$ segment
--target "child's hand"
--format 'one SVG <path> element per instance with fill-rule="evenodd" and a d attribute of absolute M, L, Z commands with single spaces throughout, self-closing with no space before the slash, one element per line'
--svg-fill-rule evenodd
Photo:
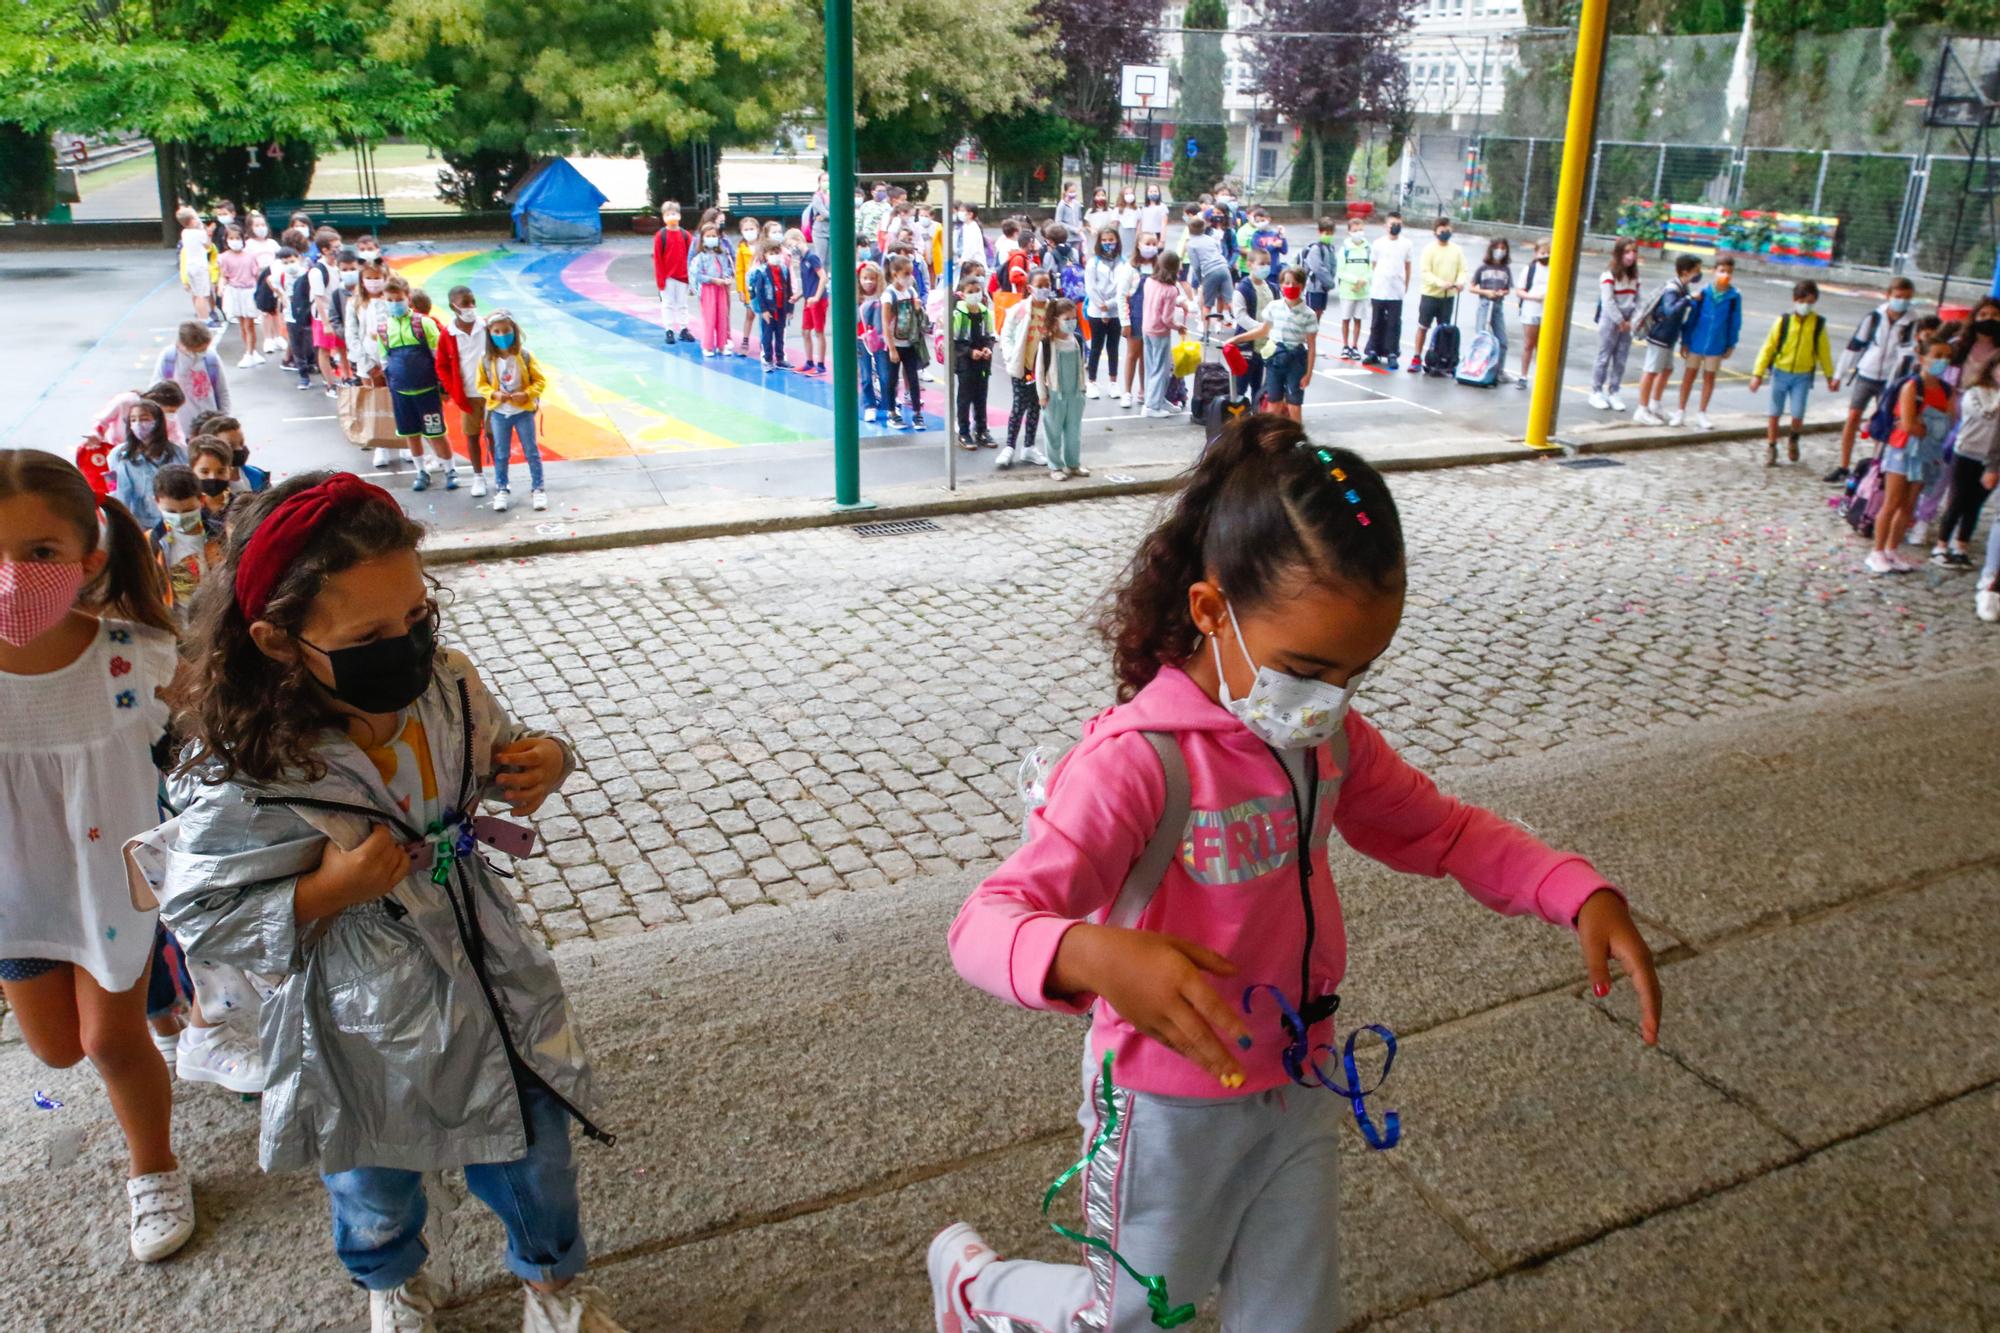
<path fill-rule="evenodd" d="M 1759 391 L 1762 381 L 1762 377 L 1757 375 L 1753 375 L 1749 384 L 1749 391 L 1754 394 Z"/>
<path fill-rule="evenodd" d="M 1641 1038 L 1648 1046 L 1657 1044 L 1661 1007 L 1661 992 L 1650 950 L 1619 894 L 1602 888 L 1588 898 L 1576 919 L 1578 937 L 1595 995 L 1608 995 L 1611 984 L 1608 959 L 1615 955 L 1633 983 L 1641 1006 Z"/>
<path fill-rule="evenodd" d="M 511 802 L 510 812 L 517 817 L 532 815 L 561 784 L 564 777 L 565 756 L 562 746 L 553 739 L 544 737 L 525 741 L 494 751 L 493 761 L 507 771 L 497 772 L 496 784 Z"/>
<path fill-rule="evenodd" d="M 1228 978 L 1237 972 L 1230 960 L 1192 941 L 1165 934 L 1084 923 L 1070 928 L 1063 936 L 1049 974 L 1048 989 L 1056 994 L 1096 993 L 1143 1034 L 1195 1062 L 1228 1088 L 1241 1085 L 1243 1070 L 1226 1043 L 1247 1047 L 1250 1035 L 1239 1014 L 1220 997 L 1202 973 Z"/>
<path fill-rule="evenodd" d="M 325 845 L 320 865 L 314 874 L 321 887 L 344 907 L 376 900 L 392 891 L 411 873 L 412 860 L 386 825 L 376 824 L 366 839 L 352 851 L 342 851 L 330 839 Z"/>

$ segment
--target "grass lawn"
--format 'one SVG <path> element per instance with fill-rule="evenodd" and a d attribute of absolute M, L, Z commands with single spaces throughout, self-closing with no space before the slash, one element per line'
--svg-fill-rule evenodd
<path fill-rule="evenodd" d="M 449 211 L 450 206 L 437 199 L 437 173 L 446 166 L 442 157 L 427 157 L 427 148 L 420 144 L 383 144 L 374 151 L 375 183 L 390 215 Z M 351 150 L 338 148 L 321 153 L 307 198 L 357 197 L 364 193 Z"/>
<path fill-rule="evenodd" d="M 78 183 L 81 194 L 87 199 L 97 192 L 135 178 L 153 179 L 156 170 L 154 153 L 149 151 L 143 154 L 115 164 L 79 175 Z"/>

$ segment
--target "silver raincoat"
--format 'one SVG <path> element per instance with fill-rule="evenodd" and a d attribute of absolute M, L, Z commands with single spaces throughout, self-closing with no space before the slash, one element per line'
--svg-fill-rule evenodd
<path fill-rule="evenodd" d="M 199 774 L 177 780 L 172 795 L 183 811 L 160 891 L 161 913 L 189 956 L 283 979 L 262 1012 L 261 1039 L 269 1073 L 263 1100 L 260 1163 L 269 1172 L 310 1167 L 330 1173 L 368 1165 L 422 1171 L 519 1159 L 528 1148 L 520 1089 L 539 1082 L 567 1104 L 589 1135 L 610 1141 L 588 1118 L 595 1102 L 592 1074 L 552 960 L 478 854 L 444 858 L 441 878 L 422 865 L 389 895 L 301 928 L 293 916 L 295 880 L 319 863 L 325 839 L 352 850 L 381 822 L 408 843 L 428 832 L 410 827 L 371 762 L 345 734 L 329 733 L 319 752 L 329 771 L 318 781 L 206 784 Z M 495 799 L 493 750 L 539 734 L 521 728 L 486 690 L 463 655 L 445 650 L 438 656 L 431 687 L 412 707 L 429 735 L 439 786 L 470 819 L 481 799 Z M 565 743 L 566 775 L 575 761 Z"/>

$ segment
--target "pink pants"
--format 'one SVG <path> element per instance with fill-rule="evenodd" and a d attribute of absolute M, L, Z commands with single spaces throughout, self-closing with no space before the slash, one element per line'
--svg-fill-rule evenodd
<path fill-rule="evenodd" d="M 729 336 L 729 288 L 726 284 L 706 283 L 701 288 L 700 302 L 703 321 L 702 344 L 704 350 L 720 352 L 727 343 Z"/>

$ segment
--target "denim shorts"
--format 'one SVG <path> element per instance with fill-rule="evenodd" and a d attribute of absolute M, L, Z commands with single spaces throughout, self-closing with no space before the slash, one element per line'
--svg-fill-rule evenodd
<path fill-rule="evenodd" d="M 1803 417 L 1809 392 L 1813 383 L 1813 371 L 1798 372 L 1772 370 L 1770 416 L 1781 417 L 1789 414 L 1795 419 Z"/>
<path fill-rule="evenodd" d="M 1300 382 L 1307 371 L 1308 359 L 1306 349 L 1301 346 L 1278 345 L 1266 359 L 1265 392 L 1270 401 L 1302 405 L 1304 390 Z"/>
<path fill-rule="evenodd" d="M 1889 447 L 1883 451 L 1881 467 L 1884 473 L 1904 476 L 1913 487 L 1925 487 L 1936 478 L 1940 463 L 1930 450 L 1927 439 L 1916 439 L 1901 447 Z"/>

